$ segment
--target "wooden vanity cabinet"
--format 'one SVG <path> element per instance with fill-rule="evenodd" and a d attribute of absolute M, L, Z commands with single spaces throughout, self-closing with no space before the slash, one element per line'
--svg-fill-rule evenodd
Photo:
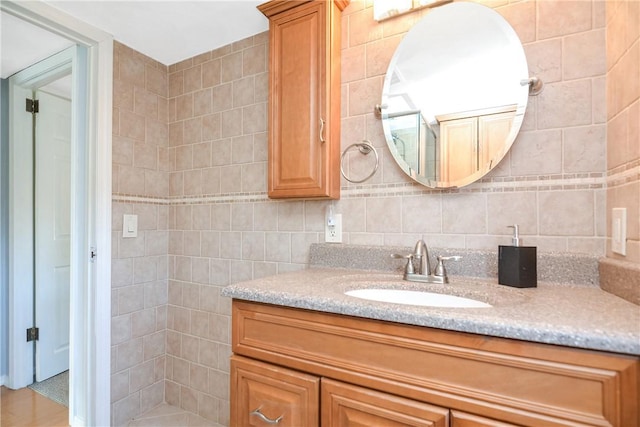
<path fill-rule="evenodd" d="M 268 195 L 272 198 L 321 198 L 338 199 L 340 195 L 340 99 L 341 11 L 349 4 L 348 0 L 333 0 L 291 1 L 273 0 L 257 7 L 270 20 L 269 41 L 270 55 L 269 59 L 268 168 Z"/>
<path fill-rule="evenodd" d="M 285 396 L 292 396 L 290 378 L 304 377 L 309 384 L 319 383 L 319 397 L 314 407 L 312 393 L 303 399 L 277 398 L 303 414 L 309 411 L 311 423 L 319 412 L 319 425 L 349 427 L 370 425 L 399 426 L 505 427 L 514 426 L 547 427 L 589 426 L 640 427 L 639 357 L 506 339 L 242 301 L 234 300 L 232 306 L 232 341 L 231 426 L 266 425 L 245 423 L 247 413 L 263 405 L 265 409 L 271 405 L 269 396 L 280 396 L 280 383 Z M 238 360 L 250 361 L 262 369 L 253 371 L 251 381 L 269 386 L 243 386 L 247 363 L 239 365 Z M 270 416 L 280 416 L 276 410 Z"/>

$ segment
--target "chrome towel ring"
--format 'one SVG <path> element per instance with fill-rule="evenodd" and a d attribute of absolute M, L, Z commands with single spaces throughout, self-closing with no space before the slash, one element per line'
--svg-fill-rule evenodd
<path fill-rule="evenodd" d="M 377 172 L 379 165 L 379 157 L 377 151 L 369 141 L 364 140 L 361 142 L 352 144 L 347 147 L 343 152 L 341 156 L 340 164 L 340 168 L 342 176 L 348 181 L 354 183 L 361 183 L 369 179 Z M 359 152 L 365 155 L 367 155 L 373 151 L 376 160 L 374 169 L 371 173 L 364 178 L 360 180 L 356 180 L 349 177 L 345 174 L 343 165 L 345 156 L 350 149 L 357 146 Z"/>

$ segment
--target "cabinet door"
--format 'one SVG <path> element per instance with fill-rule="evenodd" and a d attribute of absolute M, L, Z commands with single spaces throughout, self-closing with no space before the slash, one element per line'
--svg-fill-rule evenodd
<path fill-rule="evenodd" d="M 405 426 L 426 427 L 449 427 L 448 410 L 443 408 L 372 390 L 323 378 L 321 388 L 321 413 L 322 427 L 361 427 L 374 426 L 397 427 Z"/>
<path fill-rule="evenodd" d="M 496 157 L 504 148 L 505 143 L 511 132 L 515 114 L 515 110 L 497 114 L 489 114 L 478 117 L 479 145 L 479 167 L 482 169 L 492 162 L 491 167 L 497 166 Z"/>
<path fill-rule="evenodd" d="M 268 197 L 277 198 L 339 198 L 340 96 L 340 21 L 339 10 L 333 1 L 309 1 L 270 16 L 270 61 Z M 267 4 L 263 13 L 270 13 Z M 277 5 L 283 2 L 271 2 Z"/>
<path fill-rule="evenodd" d="M 478 144 L 477 139 L 478 125 L 478 121 L 476 117 L 471 117 L 441 122 L 440 126 L 441 138 L 441 180 L 447 182 L 453 182 L 465 178 L 474 173 L 478 170 Z"/>
<path fill-rule="evenodd" d="M 470 414 L 458 411 L 451 411 L 451 427 L 520 427 L 514 424 L 506 423 Z"/>
<path fill-rule="evenodd" d="M 232 426 L 266 426 L 276 424 L 280 427 L 309 427 L 318 425 L 319 409 L 319 378 L 283 368 L 233 355 L 231 359 L 231 409 L 230 420 Z"/>

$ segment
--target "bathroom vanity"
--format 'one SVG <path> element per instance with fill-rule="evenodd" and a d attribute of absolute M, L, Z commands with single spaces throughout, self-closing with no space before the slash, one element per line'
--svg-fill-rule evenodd
<path fill-rule="evenodd" d="M 486 281 L 452 279 L 451 285 L 429 285 L 404 282 L 397 275 L 337 269 L 311 269 L 228 286 L 223 294 L 233 297 L 231 380 L 231 425 L 330 426 L 399 425 L 424 426 L 639 426 L 640 313 L 638 307 L 597 288 L 542 284 L 535 289 L 511 289 Z M 437 308 L 369 301 L 344 295 L 349 289 L 371 288 L 424 289 L 480 299 L 493 306 L 489 308 Z"/>

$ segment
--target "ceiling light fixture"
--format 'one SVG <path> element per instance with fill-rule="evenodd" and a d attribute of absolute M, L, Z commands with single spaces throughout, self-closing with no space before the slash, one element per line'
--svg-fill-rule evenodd
<path fill-rule="evenodd" d="M 373 5 L 374 19 L 379 22 L 405 13 L 426 7 L 434 7 L 453 0 L 374 0 Z"/>

